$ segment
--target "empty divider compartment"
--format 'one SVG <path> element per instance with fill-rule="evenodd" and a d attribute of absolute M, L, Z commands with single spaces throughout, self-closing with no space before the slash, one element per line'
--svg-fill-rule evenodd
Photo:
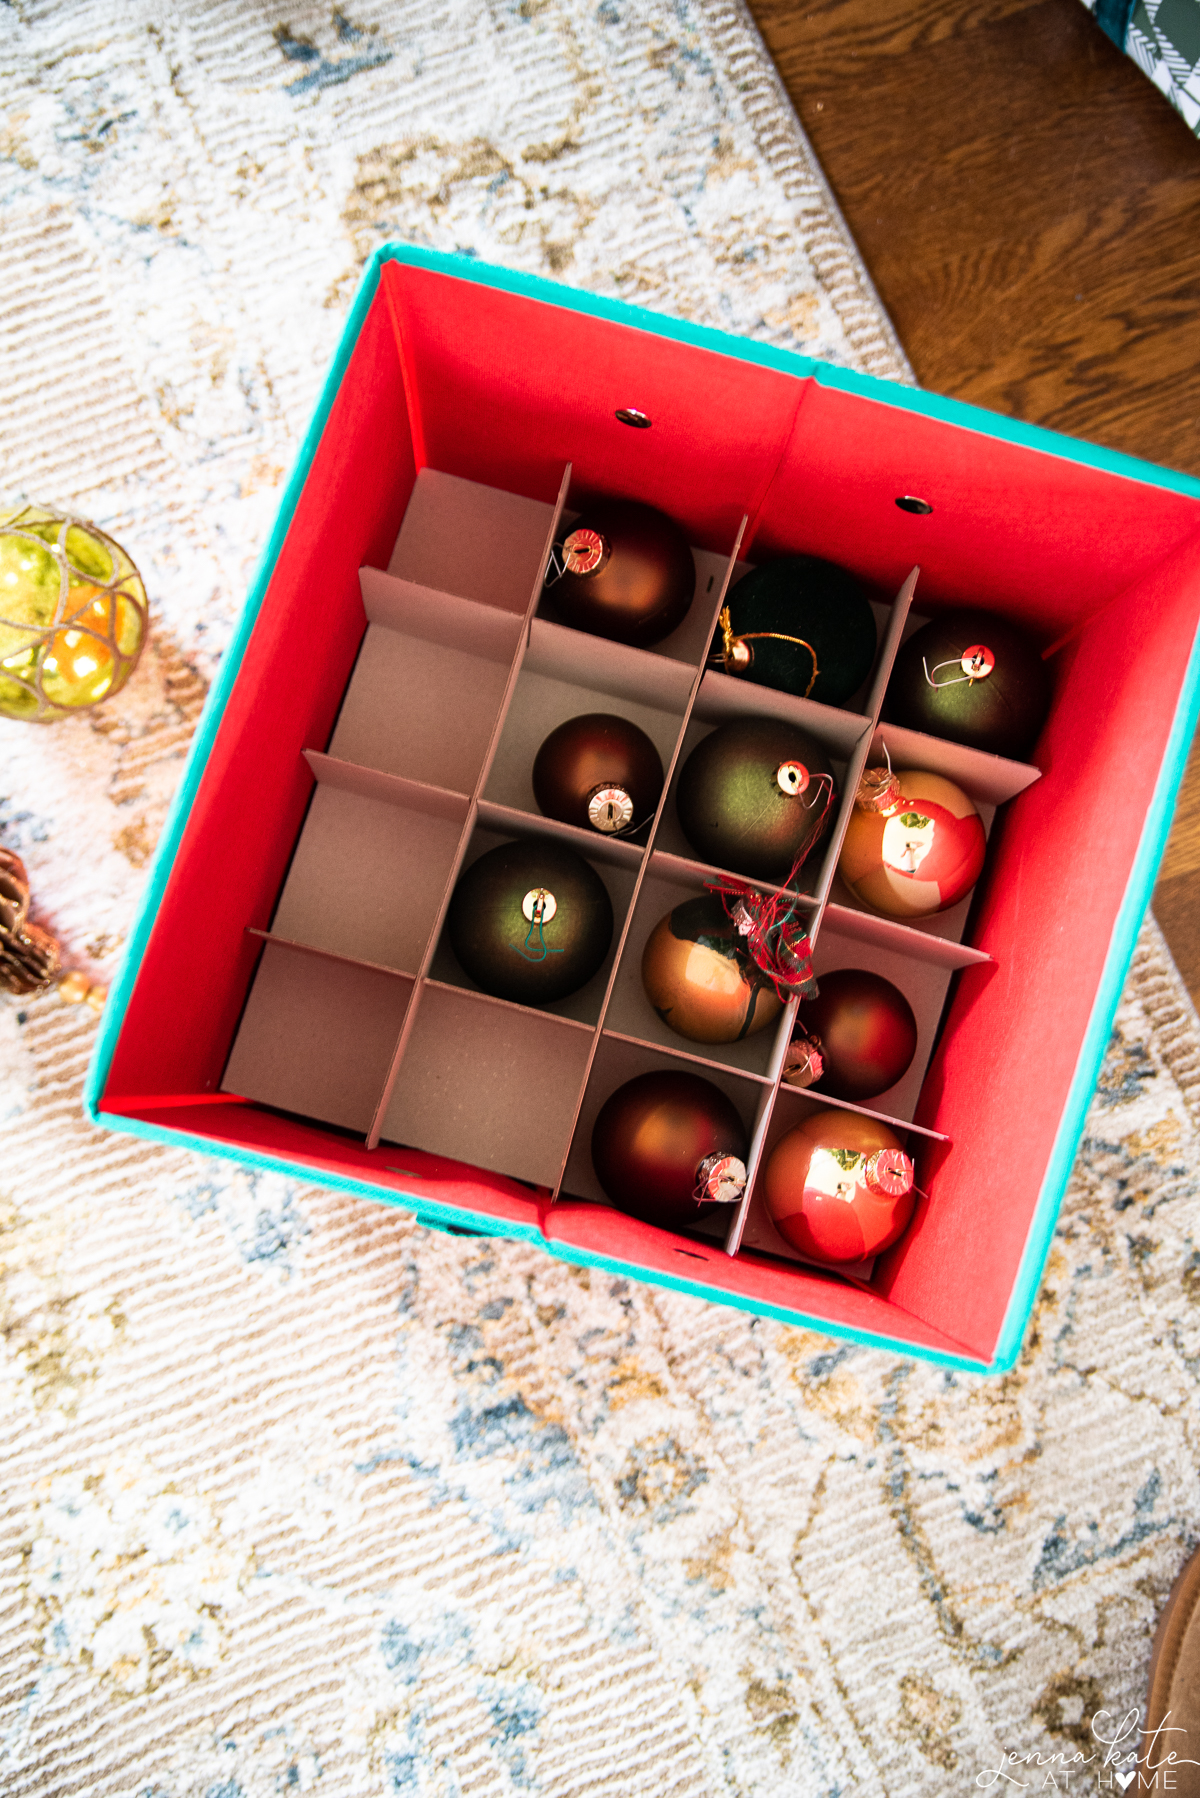
<path fill-rule="evenodd" d="M 592 1039 L 590 1031 L 578 1024 L 460 990 L 429 983 L 425 988 L 380 1134 L 385 1141 L 415 1147 L 536 1184 L 553 1187 L 565 1155 Z"/>
<path fill-rule="evenodd" d="M 628 1081 L 646 1073 L 681 1072 L 709 1081 L 731 1101 L 745 1125 L 747 1144 L 752 1140 L 756 1124 L 770 1097 L 770 1088 L 729 1069 L 705 1068 L 647 1046 L 627 1042 L 603 1035 L 597 1047 L 571 1145 L 571 1149 L 561 1185 L 560 1200 L 573 1199 L 610 1204 L 595 1174 L 591 1152 L 592 1137 L 598 1114 L 611 1095 Z M 697 1219 L 696 1229 L 702 1234 L 721 1241 L 734 1207 L 723 1205 L 703 1220 Z"/>
<path fill-rule="evenodd" d="M 663 639 L 645 649 L 645 653 L 683 663 L 694 669 L 705 657 L 711 637 L 716 604 L 729 560 L 728 556 L 704 550 L 692 544 L 692 553 L 696 569 L 696 585 L 689 611 L 681 623 Z M 555 605 L 553 582 L 544 588 L 536 610 L 538 618 L 567 629 L 563 617 Z M 583 514 L 573 511 L 563 511 L 558 534 L 559 543 L 570 531 L 575 519 Z"/>
<path fill-rule="evenodd" d="M 523 618 L 544 573 L 543 558 L 554 505 L 426 467 L 419 471 L 388 565 L 388 573 L 402 581 L 456 595 Z"/>
<path fill-rule="evenodd" d="M 413 992 L 413 980 L 270 941 L 264 947 L 220 1088 L 269 1106 L 364 1133 L 370 1125 Z"/>
<path fill-rule="evenodd" d="M 328 753 L 339 759 L 469 795 L 473 791 L 493 733 L 521 633 L 521 620 L 507 612 L 455 595 L 397 580 L 374 569 L 361 571 L 363 600 L 369 623 L 330 743 Z"/>
<path fill-rule="evenodd" d="M 642 980 L 642 962 L 647 941 L 661 920 L 683 903 L 706 895 L 699 881 L 662 872 L 654 859 L 640 889 L 605 1018 L 605 1029 L 663 1049 L 698 1058 L 758 1077 L 768 1078 L 774 1048 L 783 1025 L 784 1012 L 752 1034 L 730 1042 L 703 1042 L 682 1036 L 662 1019 L 652 1005 Z"/>
<path fill-rule="evenodd" d="M 468 807 L 464 797 L 307 752 L 318 782 L 272 922 L 273 935 L 413 973 L 419 968 L 454 859 Z"/>
<path fill-rule="evenodd" d="M 502 844 L 517 841 L 556 847 L 569 835 L 568 846 L 583 856 L 606 888 L 613 910 L 613 930 L 610 944 L 600 968 L 583 986 L 561 999 L 535 1007 L 542 1012 L 593 1026 L 599 1021 L 600 1010 L 637 876 L 638 852 L 629 845 L 592 833 L 584 834 L 556 824 L 545 830 L 532 818 L 527 827 L 501 831 L 483 825 L 473 830 L 458 879 L 484 854 Z M 475 993 L 480 990 L 462 967 L 452 949 L 448 929 L 444 927 L 429 969 L 431 979 Z M 545 943 L 553 950 L 554 920 L 545 925 Z M 522 942 L 510 945 L 515 956 L 523 951 Z M 553 879 L 547 874 L 545 883 L 552 891 Z"/>
<path fill-rule="evenodd" d="M 539 810 L 533 793 L 532 769 L 540 747 L 550 733 L 568 720 L 592 713 L 616 714 L 639 727 L 654 743 L 666 772 L 670 766 L 695 672 L 681 663 L 536 618 L 485 790 L 487 800 L 537 815 Z"/>

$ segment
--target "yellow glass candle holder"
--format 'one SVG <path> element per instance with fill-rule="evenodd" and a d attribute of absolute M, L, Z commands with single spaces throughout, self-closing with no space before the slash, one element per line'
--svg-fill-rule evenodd
<path fill-rule="evenodd" d="M 121 689 L 131 677 L 148 632 L 148 606 L 144 584 L 131 558 L 112 538 L 89 522 L 59 510 L 33 504 L 0 504 L 0 716 L 46 723 L 91 708 Z"/>

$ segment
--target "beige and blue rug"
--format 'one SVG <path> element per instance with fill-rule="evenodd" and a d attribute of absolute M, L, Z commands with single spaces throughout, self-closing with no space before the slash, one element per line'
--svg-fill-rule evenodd
<path fill-rule="evenodd" d="M 0 1793 L 45 1798 L 263 1798 L 292 1791 L 447 1798 L 760 1798 L 964 1793 L 1007 1753 L 1095 1754 L 1091 1719 L 1138 1703 L 1155 1611 L 1200 1525 L 1200 1032 L 1154 925 L 1147 923 L 1023 1360 L 1003 1381 L 962 1377 L 565 1267 L 524 1248 L 436 1236 L 385 1209 L 90 1131 L 78 1109 L 92 1014 L 49 999 L 0 1003 Z M 0 726 L 0 820 L 73 964 L 104 980 L 115 963 L 211 669 L 219 658 L 366 254 L 385 235 L 460 249 L 905 379 L 908 371 L 752 28 L 731 0 L 455 0 L 449 4 L 12 0 L 0 8 L 0 448 L 5 486 L 76 503 L 130 544 L 154 593 L 158 634 L 133 685 L 103 713 L 47 731 Z"/>

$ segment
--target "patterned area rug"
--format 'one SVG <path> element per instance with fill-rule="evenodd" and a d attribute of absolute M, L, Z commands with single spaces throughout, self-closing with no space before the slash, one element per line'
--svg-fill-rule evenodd
<path fill-rule="evenodd" d="M 438 1237 L 392 1211 L 90 1131 L 79 1111 L 92 1014 L 56 1000 L 0 1004 L 0 1790 L 49 1798 L 260 1798 L 275 1793 L 469 1795 L 947 1794 L 972 1788 L 1006 1753 L 1095 1754 L 1092 1719 L 1138 1704 L 1154 1614 L 1196 1530 L 1198 1491 L 1200 1029 L 1154 924 L 1147 922 L 1023 1359 L 1002 1381 L 966 1378 L 569 1268 L 522 1247 Z M 132 686 L 103 714 L 44 731 L 0 726 L 2 839 L 26 858 L 46 921 L 95 979 L 111 972 L 195 721 L 365 256 L 384 235 L 460 248 L 896 377 L 908 371 L 751 25 L 729 0 L 539 0 L 318 7 L 273 0 L 122 7 L 21 0 L 0 9 L 0 448 L 8 487 L 75 502 L 132 547 L 156 599 L 156 638 Z"/>

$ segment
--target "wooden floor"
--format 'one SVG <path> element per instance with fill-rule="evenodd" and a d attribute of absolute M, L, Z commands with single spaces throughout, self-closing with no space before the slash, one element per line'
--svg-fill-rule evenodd
<path fill-rule="evenodd" d="M 932 389 L 1119 448 L 1200 476 L 1200 144 L 1144 75 L 1110 43 L 1078 0 L 748 0 L 920 383 Z M 1200 750 L 1195 748 L 1152 904 L 1194 998 L 1200 1004 Z"/>

